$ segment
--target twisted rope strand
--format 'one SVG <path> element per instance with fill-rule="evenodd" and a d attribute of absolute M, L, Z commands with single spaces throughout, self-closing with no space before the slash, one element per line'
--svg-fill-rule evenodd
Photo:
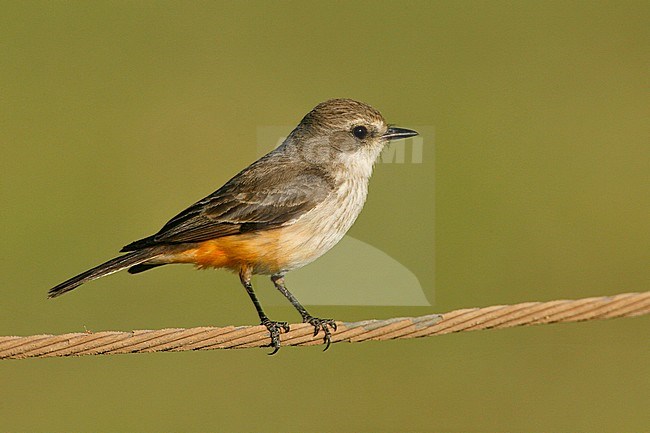
<path fill-rule="evenodd" d="M 569 300 L 559 300 L 544 302 L 528 302 L 512 305 L 500 305 L 481 308 L 461 309 L 442 314 L 355 322 L 337 322 L 338 330 L 332 333 L 331 343 L 374 341 L 422 337 L 460 332 L 495 328 L 500 329 L 518 326 L 585 321 L 624 317 L 632 317 L 650 313 L 650 292 Z M 130 332 L 112 331 L 73 333 L 58 335 L 10 336 L 0 337 L 0 359 L 14 359 L 109 354 L 135 353 L 263 347 L 269 343 L 268 330 L 263 326 L 242 326 L 179 328 L 152 330 L 138 330 Z M 312 325 L 302 323 L 291 325 L 291 331 L 281 335 L 282 346 L 303 346 L 323 344 L 322 333 L 314 337 Z"/>

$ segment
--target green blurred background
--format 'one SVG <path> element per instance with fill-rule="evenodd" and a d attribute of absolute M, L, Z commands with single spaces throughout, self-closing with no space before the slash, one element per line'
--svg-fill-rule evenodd
<path fill-rule="evenodd" d="M 123 244 L 156 231 L 175 213 L 209 193 L 257 157 L 257 130 L 268 125 L 295 125 L 317 102 L 334 97 L 351 97 L 377 106 L 389 121 L 403 126 L 428 125 L 436 132 L 425 135 L 422 164 L 378 164 L 366 208 L 349 234 L 388 254 L 416 275 L 433 307 L 312 306 L 313 314 L 347 321 L 441 312 L 467 307 L 650 290 L 650 174 L 649 106 L 650 4 L 646 2 L 204 2 L 0 2 L 1 269 L 0 333 L 6 335 L 257 323 L 255 312 L 235 276 L 223 271 L 195 272 L 184 266 L 162 268 L 136 277 L 123 273 L 91 283 L 60 299 L 45 300 L 47 288 L 112 256 Z M 416 431 L 641 432 L 650 426 L 648 318 L 627 319 L 460 334 L 428 339 L 335 345 L 325 354 L 318 348 L 285 348 L 272 358 L 263 349 L 10 361 L 0 362 L 0 431 L 264 431 L 369 432 Z M 271 318 L 297 320 L 297 313 L 281 303 L 264 278 L 257 288 Z"/>

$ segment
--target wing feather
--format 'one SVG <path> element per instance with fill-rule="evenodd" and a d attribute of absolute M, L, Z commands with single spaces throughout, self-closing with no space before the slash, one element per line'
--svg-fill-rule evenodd
<path fill-rule="evenodd" d="M 268 170 L 268 164 L 262 164 L 258 162 L 240 173 L 212 194 L 199 201 L 174 217 L 155 235 L 134 242 L 124 247 L 121 251 L 130 251 L 161 244 L 173 244 L 198 242 L 249 231 L 270 229 L 290 224 L 312 209 L 333 191 L 332 179 L 322 169 L 310 166 L 299 169 L 281 164 L 272 170 Z"/>

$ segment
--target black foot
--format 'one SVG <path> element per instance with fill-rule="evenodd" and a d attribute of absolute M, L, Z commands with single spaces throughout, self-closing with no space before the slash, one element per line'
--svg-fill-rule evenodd
<path fill-rule="evenodd" d="M 268 355 L 273 355 L 279 351 L 280 347 L 280 339 L 279 337 L 281 329 L 285 332 L 289 332 L 290 328 L 287 322 L 277 321 L 272 321 L 267 318 L 267 319 L 262 320 L 261 324 L 265 326 L 269 330 L 271 341 L 272 342 L 264 347 L 272 347 L 273 351 Z"/>
<path fill-rule="evenodd" d="M 326 351 L 330 346 L 331 340 L 331 336 L 330 327 L 333 331 L 337 331 L 337 325 L 333 319 L 324 319 L 316 318 L 312 316 L 307 316 L 303 318 L 303 322 L 311 324 L 314 328 L 314 337 L 322 330 L 325 334 L 323 340 L 326 345 L 323 351 Z"/>

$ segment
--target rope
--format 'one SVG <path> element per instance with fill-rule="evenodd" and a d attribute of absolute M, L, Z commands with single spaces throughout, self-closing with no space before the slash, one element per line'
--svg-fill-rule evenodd
<path fill-rule="evenodd" d="M 332 333 L 331 342 L 356 342 L 425 337 L 465 331 L 533 325 L 572 322 L 644 315 L 650 313 L 650 292 L 569 300 L 558 300 L 546 302 L 529 302 L 511 305 L 456 310 L 444 314 L 354 322 L 337 322 L 337 331 Z M 263 347 L 269 343 L 268 329 L 261 326 L 241 326 L 181 328 L 124 332 L 114 331 L 75 333 L 56 335 L 37 335 L 24 337 L 8 336 L 0 337 L 0 359 L 17 359 L 40 357 L 135 353 Z M 311 324 L 292 324 L 290 332 L 281 335 L 281 345 L 286 346 L 302 346 L 323 344 L 322 332 L 314 337 Z"/>

